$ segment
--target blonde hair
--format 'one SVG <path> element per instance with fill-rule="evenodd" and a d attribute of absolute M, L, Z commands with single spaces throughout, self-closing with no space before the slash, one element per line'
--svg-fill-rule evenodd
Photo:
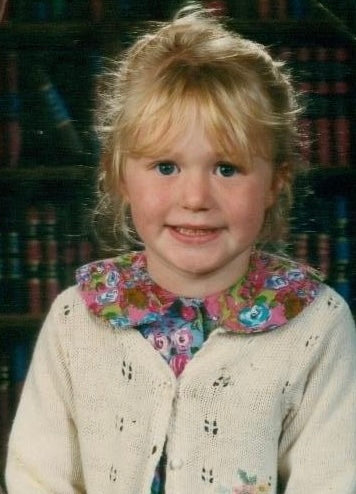
<path fill-rule="evenodd" d="M 228 29 L 208 11 L 195 5 L 180 10 L 173 20 L 140 37 L 126 52 L 121 60 L 115 63 L 101 98 L 97 129 L 102 143 L 102 156 L 98 179 L 98 204 L 96 215 L 105 216 L 111 223 L 110 231 L 122 248 L 125 237 L 124 248 L 129 247 L 138 240 L 132 229 L 128 207 L 119 193 L 119 186 L 128 154 L 153 156 L 168 149 L 171 142 L 185 130 L 191 120 L 192 111 L 199 113 L 210 138 L 229 156 L 237 154 L 251 164 L 254 154 L 270 160 L 276 175 L 284 173 L 283 187 L 274 205 L 267 211 L 264 225 L 257 242 L 277 242 L 282 238 L 292 199 L 292 178 L 300 163 L 298 156 L 298 137 L 296 122 L 299 109 L 289 75 L 280 61 L 273 60 L 264 46 L 246 39 Z"/>

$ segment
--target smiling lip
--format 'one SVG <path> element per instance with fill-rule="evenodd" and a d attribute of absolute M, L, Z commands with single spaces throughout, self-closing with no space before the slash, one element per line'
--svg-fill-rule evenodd
<path fill-rule="evenodd" d="M 173 226 L 169 225 L 168 227 L 171 233 L 174 237 L 180 241 L 191 243 L 203 243 L 214 239 L 219 236 L 222 228 L 215 228 L 207 226 L 199 225 L 195 226 L 191 225 Z"/>

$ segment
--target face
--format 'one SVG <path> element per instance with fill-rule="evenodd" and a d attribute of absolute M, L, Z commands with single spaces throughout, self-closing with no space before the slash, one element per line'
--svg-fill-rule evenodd
<path fill-rule="evenodd" d="M 187 132 L 173 143 L 168 153 L 155 157 L 128 157 L 122 185 L 122 191 L 130 205 L 133 220 L 138 233 L 145 245 L 149 273 L 158 284 L 177 294 L 192 297 L 202 297 L 222 290 L 233 284 L 247 269 L 251 250 L 263 224 L 266 210 L 274 202 L 273 174 L 271 164 L 257 157 L 253 166 L 248 168 L 241 162 L 236 162 L 219 154 L 199 123 L 193 123 Z"/>

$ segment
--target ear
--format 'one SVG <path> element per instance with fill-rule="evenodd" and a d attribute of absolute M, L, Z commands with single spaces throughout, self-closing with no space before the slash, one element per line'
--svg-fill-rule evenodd
<path fill-rule="evenodd" d="M 289 165 L 285 162 L 280 165 L 277 170 L 275 170 L 273 175 L 270 193 L 267 199 L 267 208 L 272 207 L 277 200 L 279 196 L 286 186 L 291 183 L 292 175 L 291 169 Z"/>
<path fill-rule="evenodd" d="M 125 177 L 120 177 L 119 180 L 117 188 L 118 193 L 123 201 L 129 203 L 129 196 L 125 179 L 123 178 Z"/>

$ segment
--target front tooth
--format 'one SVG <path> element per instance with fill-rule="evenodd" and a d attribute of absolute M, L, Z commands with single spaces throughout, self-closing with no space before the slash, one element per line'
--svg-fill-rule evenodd
<path fill-rule="evenodd" d="M 213 230 L 201 229 L 197 229 L 181 228 L 176 229 L 181 233 L 187 235 L 192 235 L 190 236 L 199 235 L 204 235 L 211 232 Z"/>

